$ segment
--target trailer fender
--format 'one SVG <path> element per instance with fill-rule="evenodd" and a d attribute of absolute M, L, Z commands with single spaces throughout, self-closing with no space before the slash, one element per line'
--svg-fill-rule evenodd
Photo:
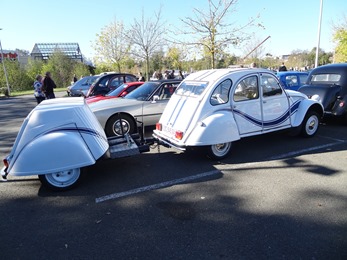
<path fill-rule="evenodd" d="M 11 167 L 8 172 L 13 175 L 17 176 L 36 175 L 51 173 L 71 169 L 78 168 L 94 164 L 97 158 L 94 158 L 89 148 L 79 132 L 77 131 L 57 131 L 45 134 L 35 138 L 24 146 L 21 150 L 16 153 L 15 157 L 12 158 Z"/>

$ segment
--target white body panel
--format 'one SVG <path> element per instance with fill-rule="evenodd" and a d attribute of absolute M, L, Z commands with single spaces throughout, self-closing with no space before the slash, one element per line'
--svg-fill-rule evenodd
<path fill-rule="evenodd" d="M 322 110 L 322 106 L 317 102 L 309 99 L 301 93 L 294 91 L 285 91 L 280 85 L 275 75 L 266 69 L 219 69 L 203 71 L 191 74 L 184 80 L 171 98 L 160 119 L 161 129 L 154 130 L 154 137 L 170 145 L 180 149 L 184 149 L 189 146 L 203 146 L 231 142 L 247 136 L 251 136 L 293 127 L 299 126 L 303 120 L 309 108 L 313 105 L 319 105 L 318 110 Z M 182 137 L 178 138 L 174 135 L 178 132 L 182 133 Z"/>
<path fill-rule="evenodd" d="M 7 158 L 10 163 L 7 172 L 10 174 L 19 176 L 44 174 L 91 165 L 107 151 L 109 147 L 107 139 L 103 129 L 83 98 L 55 98 L 57 99 L 46 100 L 35 107 L 29 114 L 24 121 L 18 134 L 10 154 Z M 4 169 L 2 169 L 2 174 L 4 174 Z"/>

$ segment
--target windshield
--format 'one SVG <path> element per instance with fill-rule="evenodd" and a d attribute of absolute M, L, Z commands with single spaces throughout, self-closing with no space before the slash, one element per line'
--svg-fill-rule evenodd
<path fill-rule="evenodd" d="M 341 75 L 339 74 L 325 73 L 327 74 L 322 74 L 312 75 L 311 82 L 321 82 L 332 83 L 336 83 L 340 81 Z"/>
<path fill-rule="evenodd" d="M 127 85 L 128 84 L 124 83 L 117 88 L 107 94 L 106 96 L 119 96 L 126 87 L 127 89 Z"/>
<path fill-rule="evenodd" d="M 124 97 L 124 98 L 128 99 L 147 100 L 152 94 L 155 91 L 159 84 L 158 82 L 145 82 L 145 83 Z"/>
<path fill-rule="evenodd" d="M 208 82 L 196 81 L 185 81 L 178 87 L 175 93 L 179 95 L 193 97 L 197 97 L 203 93 L 208 84 Z"/>
<path fill-rule="evenodd" d="M 89 79 L 87 80 L 89 81 L 87 81 L 89 85 L 91 85 L 95 84 L 96 80 L 99 79 L 100 76 L 93 76 Z"/>

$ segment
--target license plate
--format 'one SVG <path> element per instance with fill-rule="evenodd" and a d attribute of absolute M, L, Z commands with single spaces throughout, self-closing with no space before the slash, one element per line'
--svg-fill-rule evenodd
<path fill-rule="evenodd" d="M 169 126 L 165 125 L 161 126 L 163 127 L 162 130 L 163 128 L 163 132 L 170 134 L 172 136 L 174 136 L 176 131 L 172 128 Z"/>

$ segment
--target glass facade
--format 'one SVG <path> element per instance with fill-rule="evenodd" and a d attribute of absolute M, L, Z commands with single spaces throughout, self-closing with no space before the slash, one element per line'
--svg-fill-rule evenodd
<path fill-rule="evenodd" d="M 31 53 L 31 57 L 35 60 L 47 60 L 54 52 L 59 51 L 63 52 L 66 55 L 72 59 L 75 60 L 83 62 L 83 58 L 78 43 L 36 43 Z"/>

